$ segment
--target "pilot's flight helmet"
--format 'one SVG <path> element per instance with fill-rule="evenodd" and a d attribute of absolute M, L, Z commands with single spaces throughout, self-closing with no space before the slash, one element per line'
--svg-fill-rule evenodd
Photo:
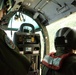
<path fill-rule="evenodd" d="M 65 27 L 60 29 L 56 32 L 56 36 L 54 42 L 56 50 L 58 49 L 58 47 L 70 50 L 75 49 L 76 49 L 76 38 L 75 31 L 72 29 L 68 27 Z"/>
<path fill-rule="evenodd" d="M 6 11 L 7 14 L 8 12 L 13 6 L 15 2 L 14 0 L 0 0 L 0 10 L 3 9 Z"/>

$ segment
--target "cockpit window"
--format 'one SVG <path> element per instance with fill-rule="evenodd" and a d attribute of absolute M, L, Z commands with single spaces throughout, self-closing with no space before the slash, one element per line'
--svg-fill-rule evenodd
<path fill-rule="evenodd" d="M 30 17 L 22 13 L 18 12 L 11 18 L 11 19 L 9 23 L 8 28 L 14 28 L 19 29 L 19 27 L 20 27 L 22 23 L 29 23 L 33 25 L 35 29 L 39 28 L 38 24 L 34 21 L 36 20 L 34 20 Z"/>
<path fill-rule="evenodd" d="M 9 25 L 8 25 L 8 29 L 4 31 L 6 32 L 9 37 L 12 40 L 13 39 L 14 32 L 16 32 L 20 27 L 23 23 L 28 23 L 33 25 L 35 29 L 39 28 L 39 25 L 37 24 L 37 22 L 35 22 L 35 20 L 32 19 L 32 18 L 26 15 L 27 14 L 19 13 L 18 11 L 10 20 Z M 27 28 L 26 29 L 29 29 L 30 32 L 32 30 L 31 27 L 28 26 L 26 26 Z M 25 29 L 25 28 L 24 29 Z"/>

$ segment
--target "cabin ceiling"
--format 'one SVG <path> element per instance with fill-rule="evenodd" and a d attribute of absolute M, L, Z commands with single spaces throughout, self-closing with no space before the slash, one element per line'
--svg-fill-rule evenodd
<path fill-rule="evenodd" d="M 52 23 L 52 22 L 56 21 L 71 14 L 76 11 L 76 7 L 73 4 L 76 4 L 74 0 L 24 0 L 22 4 L 26 6 L 29 8 L 37 10 L 45 14 L 47 19 L 48 19 L 49 23 Z M 72 4 L 72 3 L 74 3 Z"/>
<path fill-rule="evenodd" d="M 18 9 L 20 6 L 18 5 L 20 1 L 21 3 L 22 1 L 22 5 L 23 5 L 29 9 L 33 9 L 37 11 L 39 11 L 43 13 L 44 13 L 44 14 L 49 22 L 49 24 L 58 20 L 62 18 L 66 17 L 71 14 L 75 12 L 76 12 L 76 6 L 75 8 L 76 4 L 76 1 L 74 0 L 16 0 L 16 3 L 13 9 L 14 10 Z"/>

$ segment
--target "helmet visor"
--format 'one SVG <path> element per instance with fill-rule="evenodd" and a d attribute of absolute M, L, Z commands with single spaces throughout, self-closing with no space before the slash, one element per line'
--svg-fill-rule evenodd
<path fill-rule="evenodd" d="M 60 47 L 65 47 L 68 42 L 66 38 L 65 40 L 65 37 L 61 36 L 63 37 L 56 37 L 55 40 L 55 46 Z"/>

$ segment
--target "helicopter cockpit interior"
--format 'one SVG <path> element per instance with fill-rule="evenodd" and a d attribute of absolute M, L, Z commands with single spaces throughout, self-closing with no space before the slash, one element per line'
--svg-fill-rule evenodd
<path fill-rule="evenodd" d="M 48 28 L 51 28 L 51 30 L 54 25 L 53 23 L 57 22 L 62 19 L 64 19 L 71 15 L 75 14 L 76 10 L 75 12 L 76 8 L 76 1 L 74 0 L 15 0 L 14 6 L 13 7 L 8 14 L 3 17 L 3 21 L 1 23 L 0 27 L 4 28 L 6 30 L 11 30 L 12 33 L 10 34 L 13 34 L 13 31 L 17 31 L 22 23 L 27 22 L 25 23 L 30 23 L 30 24 L 34 25 L 36 34 L 37 32 L 41 32 L 40 33 L 42 37 L 43 41 L 42 43 L 44 43 L 43 46 L 44 47 L 40 46 L 43 48 L 43 55 L 48 54 L 50 49 L 51 49 L 52 46 L 50 47 L 51 42 L 50 44 L 49 41 L 52 42 L 48 39 L 50 39 L 50 37 L 52 38 L 49 34 L 51 33 L 49 33 L 50 29 Z M 60 27 L 63 27 L 63 25 L 61 26 L 60 23 L 62 22 L 57 23 L 59 24 L 58 27 L 56 23 L 56 27 L 57 26 L 56 28 Z M 28 16 L 31 18 L 32 18 L 32 20 L 30 19 L 29 21 L 27 17 Z M 14 25 L 17 23 L 19 25 Z M 31 24 L 33 23 L 35 23 L 35 24 Z M 67 22 L 69 21 L 68 19 Z"/>
<path fill-rule="evenodd" d="M 55 42 L 53 40 L 53 38 L 56 36 L 54 35 L 58 29 L 63 27 L 68 26 L 68 27 L 70 26 L 74 28 L 75 28 L 76 21 L 75 17 L 76 19 L 76 0 L 15 0 L 14 6 L 7 15 L 5 15 L 2 19 L 0 27 L 4 29 L 4 30 L 8 35 L 12 41 L 13 41 L 15 45 L 17 45 L 19 49 L 22 54 L 26 55 L 30 61 L 31 62 L 33 63 L 31 67 L 32 67 L 32 70 L 38 72 L 36 73 L 40 73 L 37 71 L 40 71 L 40 63 L 44 56 L 45 55 L 52 51 L 53 49 L 54 51 L 54 45 L 51 43 Z M 72 15 L 72 19 L 71 17 Z M 31 73 L 33 73 L 32 71 Z"/>

